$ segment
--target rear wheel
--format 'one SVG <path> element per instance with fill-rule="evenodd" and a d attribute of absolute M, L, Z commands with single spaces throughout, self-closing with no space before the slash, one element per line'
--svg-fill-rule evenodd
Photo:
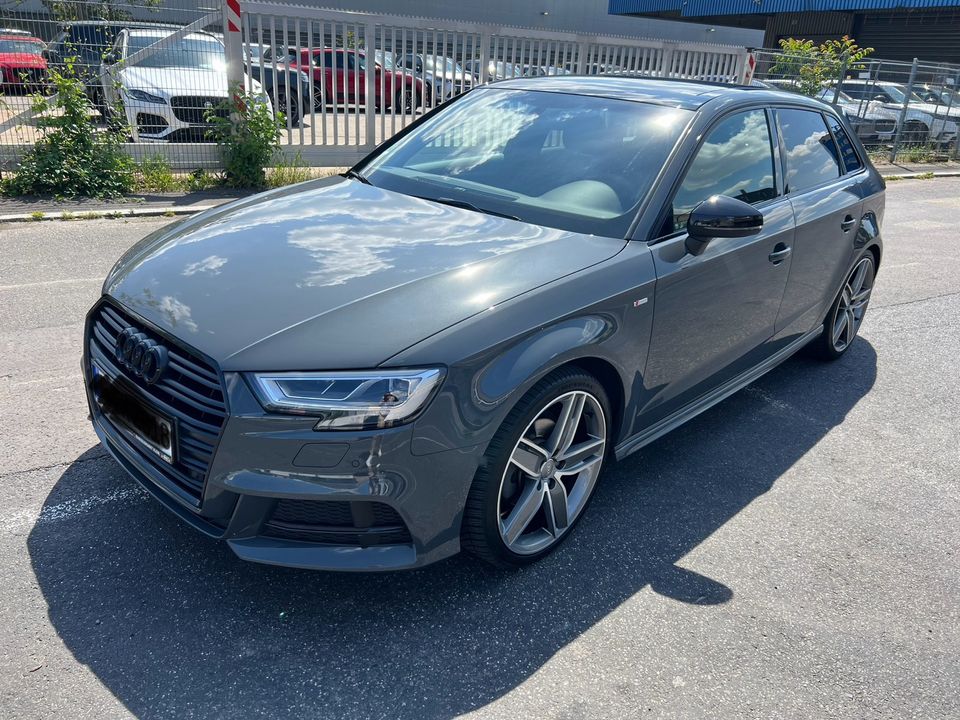
<path fill-rule="evenodd" d="M 421 94 L 408 88 L 407 90 L 402 89 L 398 90 L 395 95 L 393 107 L 407 114 L 413 114 L 422 102 Z"/>
<path fill-rule="evenodd" d="M 923 123 L 916 121 L 910 121 L 905 124 L 902 140 L 906 143 L 916 145 L 922 144 L 927 142 L 929 138 L 929 133 L 928 129 Z"/>
<path fill-rule="evenodd" d="M 490 563 L 502 567 L 522 566 L 533 562 L 550 552 L 565 539 L 591 499 L 607 451 L 610 422 L 609 402 L 603 388 L 595 378 L 579 369 L 570 368 L 558 370 L 542 380 L 522 399 L 508 416 L 490 444 L 483 464 L 475 478 L 467 501 L 462 528 L 462 541 L 464 548 Z"/>
<path fill-rule="evenodd" d="M 872 254 L 868 252 L 858 260 L 849 274 L 845 283 L 826 318 L 821 335 L 811 343 L 810 348 L 814 354 L 825 360 L 833 360 L 839 358 L 849 349 L 855 338 L 866 313 L 875 278 L 875 262 Z"/>

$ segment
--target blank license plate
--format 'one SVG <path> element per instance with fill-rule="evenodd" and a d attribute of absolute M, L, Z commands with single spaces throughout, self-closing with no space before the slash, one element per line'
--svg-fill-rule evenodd
<path fill-rule="evenodd" d="M 148 406 L 121 384 L 113 381 L 94 363 L 92 367 L 93 392 L 98 408 L 114 425 L 133 441 L 165 462 L 172 464 L 175 460 L 176 438 L 175 434 L 176 426 L 173 420 Z"/>

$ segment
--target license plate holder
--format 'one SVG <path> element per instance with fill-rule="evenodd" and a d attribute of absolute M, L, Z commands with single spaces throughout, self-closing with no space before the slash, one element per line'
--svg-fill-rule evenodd
<path fill-rule="evenodd" d="M 127 439 L 167 464 L 174 464 L 176 460 L 177 434 L 177 427 L 175 419 L 169 417 L 149 406 L 124 384 L 109 377 L 96 363 L 91 363 L 93 396 L 99 410 Z"/>

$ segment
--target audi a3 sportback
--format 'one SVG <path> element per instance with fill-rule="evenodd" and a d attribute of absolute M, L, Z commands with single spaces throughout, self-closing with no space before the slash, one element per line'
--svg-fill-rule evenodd
<path fill-rule="evenodd" d="M 636 450 L 759 377 L 803 346 L 830 360 L 848 351 L 863 319 L 881 256 L 884 185 L 846 121 L 826 104 L 779 91 L 633 78 L 568 76 L 517 79 L 473 89 L 397 134 L 344 176 L 292 186 L 238 201 L 159 230 L 132 248 L 113 268 L 87 320 L 83 366 L 94 427 L 115 459 L 163 504 L 205 535 L 224 539 L 241 559 L 292 566 L 346 570 L 398 569 L 424 565 L 466 548 L 497 566 L 531 563 L 556 547 L 583 514 L 605 465 Z"/>

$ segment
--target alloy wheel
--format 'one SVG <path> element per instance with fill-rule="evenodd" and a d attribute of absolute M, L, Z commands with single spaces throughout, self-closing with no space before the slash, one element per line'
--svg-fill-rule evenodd
<path fill-rule="evenodd" d="M 831 341 L 834 350 L 839 353 L 847 349 L 855 337 L 864 317 L 873 287 L 875 272 L 872 257 L 866 256 L 861 259 L 851 272 L 843 289 L 838 303 L 831 328 Z"/>
<path fill-rule="evenodd" d="M 560 395 L 543 407 L 528 425 L 514 447 L 501 479 L 497 504 L 500 538 L 510 551 L 523 555 L 540 552 L 558 541 L 573 523 L 588 501 L 600 471 L 606 447 L 606 420 L 600 402 L 589 392 L 578 390 Z"/>

